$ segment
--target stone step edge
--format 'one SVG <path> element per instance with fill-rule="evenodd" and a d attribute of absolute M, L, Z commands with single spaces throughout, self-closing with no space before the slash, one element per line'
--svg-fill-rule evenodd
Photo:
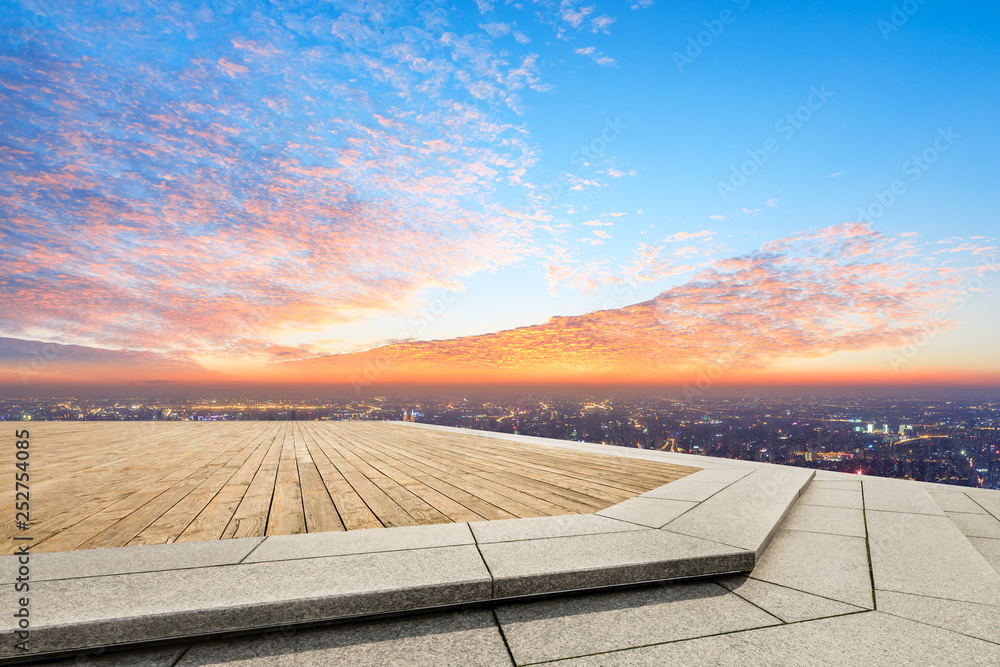
<path fill-rule="evenodd" d="M 467 599 L 456 598 L 445 603 L 398 608 L 354 614 L 334 615 L 283 622 L 279 619 L 265 624 L 248 624 L 244 626 L 207 628 L 197 632 L 144 636 L 123 641 L 107 642 L 90 642 L 79 646 L 59 645 L 62 634 L 99 632 L 102 627 L 121 627 L 122 623 L 136 622 L 172 625 L 179 619 L 192 615 L 230 615 L 272 606 L 282 606 L 286 616 L 294 616 L 294 607 L 313 606 L 325 600 L 351 599 L 352 595 L 311 598 L 276 602 L 212 608 L 166 613 L 159 617 L 137 616 L 35 628 L 31 630 L 31 642 L 39 641 L 55 647 L 20 655 L 11 652 L 13 641 L 6 642 L 0 654 L 0 665 L 23 663 L 105 651 L 136 649 L 219 637 L 303 628 L 409 615 L 434 613 L 479 605 L 488 606 L 562 596 L 729 575 L 748 572 L 752 568 L 740 567 L 737 559 L 737 567 L 709 568 L 697 573 L 653 579 L 623 577 L 615 583 L 540 591 L 500 597 L 471 596 Z M 650 566 L 668 566 L 672 563 L 715 560 L 718 556 L 709 555 L 651 562 Z M 746 552 L 745 562 L 752 563 L 752 553 Z M 579 570 L 581 575 L 595 570 Z"/>

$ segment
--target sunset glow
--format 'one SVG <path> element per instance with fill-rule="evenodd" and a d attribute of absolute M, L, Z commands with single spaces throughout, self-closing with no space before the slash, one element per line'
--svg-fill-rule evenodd
<path fill-rule="evenodd" d="M 432 384 L 1000 384 L 995 223 L 996 87 L 979 86 L 997 60 L 996 30 L 953 40 L 951 34 L 990 22 L 972 10 L 925 6 L 902 34 L 882 35 L 874 9 L 858 7 L 853 17 L 794 15 L 788 7 L 728 3 L 735 20 L 693 59 L 684 49 L 704 29 L 701 12 L 657 3 L 530 2 L 510 5 L 480 1 L 463 6 L 395 2 L 292 6 L 250 3 L 71 5 L 41 21 L 29 6 L 7 9 L 17 26 L 0 51 L 2 142 L 0 146 L 0 384 L 16 390 L 51 385 L 318 385 L 368 393 L 387 383 Z M 840 41 L 837 33 L 868 11 L 871 25 L 860 40 Z M 819 56 L 806 67 L 796 56 L 807 42 Z"/>

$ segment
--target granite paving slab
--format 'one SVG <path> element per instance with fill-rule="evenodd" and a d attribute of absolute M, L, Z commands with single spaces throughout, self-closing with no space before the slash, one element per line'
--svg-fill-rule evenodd
<path fill-rule="evenodd" d="M 733 482 L 721 481 L 711 481 L 700 479 L 692 479 L 696 476 L 708 471 L 703 471 L 674 481 L 640 495 L 639 498 L 652 498 L 685 501 L 691 501 L 700 502 L 705 500 L 730 485 Z"/>
<path fill-rule="evenodd" d="M 635 497 L 595 513 L 599 516 L 611 518 L 652 528 L 660 528 L 699 504 L 695 502 L 645 497 Z"/>
<path fill-rule="evenodd" d="M 871 609 L 873 605 L 872 591 L 866 547 L 864 538 L 781 529 L 768 549 L 749 575 L 753 578 L 853 605 L 860 608 Z"/>
<path fill-rule="evenodd" d="M 664 526 L 664 530 L 718 542 L 749 550 L 759 557 L 784 518 L 812 477 L 814 471 L 778 466 L 760 468 L 737 481 Z"/>
<path fill-rule="evenodd" d="M 810 488 L 825 488 L 839 490 L 852 490 L 861 491 L 861 482 L 860 478 L 841 480 L 832 480 L 815 478 L 810 484 Z"/>
<path fill-rule="evenodd" d="M 866 515 L 868 525 L 872 572 L 876 589 L 1000 606 L 1000 575 L 985 560 L 948 517 L 894 512 L 868 511 Z"/>
<path fill-rule="evenodd" d="M 586 515 L 573 515 L 473 522 L 469 524 L 476 541 L 481 544 L 486 543 L 581 535 L 611 533 L 644 530 L 643 526 L 602 516 L 590 514 Z"/>
<path fill-rule="evenodd" d="M 83 653 L 62 659 L 42 662 L 33 662 L 32 666 L 43 667 L 174 667 L 182 655 L 188 650 L 189 646 L 185 644 L 181 644 L 161 648 L 112 652 L 103 651 L 99 652 Z"/>
<path fill-rule="evenodd" d="M 604 653 L 556 663 L 559 667 L 660 667 L 666 665 L 717 665 L 787 667 L 838 665 L 953 665 L 984 666 L 1000 664 L 1000 646 L 953 632 L 884 613 L 867 612 L 818 620 L 657 645 L 612 653 Z"/>
<path fill-rule="evenodd" d="M 928 494 L 941 509 L 946 512 L 959 512 L 979 514 L 986 514 L 987 512 L 977 503 L 964 493 L 959 492 L 957 493 L 932 492 L 928 491 Z"/>
<path fill-rule="evenodd" d="M 967 495 L 981 507 L 996 518 L 1000 519 L 1000 492 L 995 490 L 973 489 L 966 489 Z"/>
<path fill-rule="evenodd" d="M 944 512 L 930 497 L 925 489 L 907 480 L 900 480 L 872 477 L 867 477 L 863 479 L 864 502 L 866 510 L 901 512 L 911 514 L 923 514 L 943 516 Z"/>
<path fill-rule="evenodd" d="M 519 608 L 535 610 L 504 625 L 512 649 L 534 659 L 570 659 L 556 664 L 690 664 L 680 647 L 724 640 L 745 648 L 725 653 L 723 663 L 795 664 L 804 654 L 817 665 L 834 662 L 831 651 L 842 648 L 848 665 L 870 660 L 935 662 L 937 654 L 925 645 L 948 645 L 949 664 L 991 664 L 996 646 L 990 610 L 1000 608 L 1000 538 L 962 535 L 992 534 L 1000 494 L 746 462 L 714 463 L 701 457 L 644 451 L 639 458 L 696 465 L 688 459 L 706 460 L 702 470 L 620 505 L 615 515 L 684 511 L 659 530 L 656 517 L 641 525 L 602 515 L 579 515 L 70 552 L 32 555 L 39 604 L 32 637 L 35 652 L 104 645 L 115 649 L 148 638 L 171 638 L 179 643 L 163 649 L 110 653 L 86 660 L 98 667 L 200 665 L 453 664 L 511 665 L 503 639 L 490 612 L 466 627 L 446 613 L 432 617 L 451 620 L 419 625 L 426 616 L 361 624 L 343 623 L 314 636 L 294 623 L 394 612 L 427 612 L 438 606 L 499 601 L 498 616 Z M 861 508 L 862 484 L 868 511 L 868 529 L 880 612 L 862 611 L 873 606 Z M 198 641 L 206 632 L 255 629 L 272 631 L 240 639 Z M 698 513 L 694 526 L 718 531 L 708 538 L 673 531 Z M 665 580 L 675 581 L 616 592 L 587 589 Z M 779 635 L 816 653 L 789 653 Z M 713 623 L 732 628 L 713 638 L 701 633 Z M 814 627 L 809 635 L 781 635 L 776 629 Z M 514 603 L 517 597 L 568 592 L 542 600 Z M 866 625 L 826 623 L 861 617 L 871 619 Z M 862 648 L 845 643 L 853 627 Z M 830 630 L 831 637 L 819 643 L 812 635 Z M 609 447 L 586 444 L 595 451 L 608 454 Z M 925 629 L 914 645 L 913 626 Z M 378 635 L 392 626 L 397 635 Z M 892 627 L 901 635 L 886 639 Z"/>
<path fill-rule="evenodd" d="M 795 622 L 862 611 L 863 608 L 760 580 L 744 575 L 716 579 L 717 583 L 785 622 Z"/>
<path fill-rule="evenodd" d="M 827 488 L 810 485 L 802 494 L 799 504 L 863 509 L 863 504 L 862 494 L 860 490 L 851 489 Z"/>
<path fill-rule="evenodd" d="M 480 544 L 479 548 L 493 578 L 495 598 L 500 598 L 628 584 L 722 573 L 749 571 L 753 566 L 753 556 L 751 552 L 687 536 L 651 529 L 624 533 L 586 535 L 533 540 Z"/>
<path fill-rule="evenodd" d="M 818 481 L 847 481 L 856 480 L 861 476 L 851 473 L 845 473 L 823 470 L 817 470 L 815 480 Z"/>
<path fill-rule="evenodd" d="M 474 544 L 474 539 L 468 523 L 448 523 L 423 526 L 413 526 L 275 536 L 263 537 L 263 542 L 246 558 L 245 562 L 259 562 L 393 551 Z"/>
<path fill-rule="evenodd" d="M 175 667 L 207 667 L 211 665 L 225 665 L 229 667 L 307 667 L 404 665 L 408 667 L 510 667 L 512 663 L 491 612 L 485 611 L 468 611 L 370 623 L 358 623 L 275 634 L 270 638 L 250 637 L 197 643 L 185 655 Z"/>
<path fill-rule="evenodd" d="M 892 592 L 880 590 L 876 592 L 877 604 L 880 611 L 950 630 L 966 635 L 993 642 L 1000 645 L 1000 614 L 995 606 Z"/>
<path fill-rule="evenodd" d="M 482 600 L 490 598 L 490 578 L 475 546 L 459 546 L 168 571 L 126 574 L 42 582 L 32 586 L 32 648 L 38 653 L 189 636 L 213 632 L 255 628 Z M 4 643 L 2 656 L 14 655 L 10 641 Z M 13 618 L 5 622 L 4 633 L 10 635 Z"/>
<path fill-rule="evenodd" d="M 563 659 L 590 653 L 619 650 L 658 642 L 671 641 L 778 624 L 778 619 L 711 581 L 649 587 L 639 590 L 599 593 L 499 607 L 496 613 L 517 664 Z"/>
<path fill-rule="evenodd" d="M 31 581 L 47 581 L 61 579 L 171 570 L 237 564 L 247 557 L 265 538 L 258 537 L 225 540 L 119 547 L 113 548 L 31 554 Z M 13 573 L 17 567 L 17 556 L 0 556 L 0 565 L 5 573 Z M 13 581 L 12 574 L 6 580 Z"/>
<path fill-rule="evenodd" d="M 681 479 L 686 479 L 690 478 L 688 483 L 721 483 L 730 484 L 736 482 L 755 471 L 753 467 L 729 465 L 725 467 L 708 468 Z"/>
<path fill-rule="evenodd" d="M 948 512 L 947 515 L 954 525 L 967 537 L 974 537 L 1000 539 L 1000 521 L 988 514 L 976 514 Z"/>
<path fill-rule="evenodd" d="M 862 538 L 866 536 L 863 511 L 859 509 L 816 505 L 797 503 L 782 524 L 783 529 L 795 530 L 844 535 Z"/>
<path fill-rule="evenodd" d="M 969 541 L 992 567 L 1000 573 L 1000 540 L 984 538 L 968 538 Z"/>

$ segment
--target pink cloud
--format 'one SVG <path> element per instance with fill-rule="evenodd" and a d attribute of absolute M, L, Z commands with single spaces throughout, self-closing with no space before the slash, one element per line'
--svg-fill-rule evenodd
<path fill-rule="evenodd" d="M 290 330 L 311 331 L 379 314 L 405 313 L 424 290 L 518 261 L 531 249 L 533 231 L 547 216 L 511 216 L 494 202 L 520 197 L 536 151 L 522 127 L 508 122 L 493 106 L 468 103 L 465 90 L 506 99 L 521 89 L 543 89 L 537 58 L 528 56 L 507 64 L 486 41 L 467 34 L 440 40 L 441 30 L 428 15 L 426 27 L 382 26 L 380 49 L 362 52 L 328 45 L 351 35 L 317 35 L 314 49 L 289 49 L 291 33 L 314 29 L 289 12 L 286 27 L 271 26 L 179 64 L 168 76 L 146 60 L 140 68 L 94 58 L 83 68 L 57 67 L 43 59 L 20 65 L 31 85 L 9 90 L 12 116 L 22 120 L 10 147 L 0 148 L 4 213 L 2 257 L 9 271 L 0 291 L 0 333 L 23 337 L 34 331 L 56 332 L 61 342 L 173 354 L 266 355 Z M 328 76 L 336 68 L 353 68 L 360 79 L 382 81 L 392 99 L 424 99 L 426 103 L 376 104 L 362 85 Z M 180 8 L 164 6 L 162 20 L 194 31 L 198 20 Z M 340 28 L 364 27 L 377 19 L 361 13 Z M 459 87 L 447 82 L 460 69 L 468 74 Z M 51 103 L 56 114 L 27 113 Z M 81 36 L 108 26 L 78 26 Z M 134 95 L 124 107 L 118 103 L 123 94 Z"/>
<path fill-rule="evenodd" d="M 715 234 L 710 230 L 702 230 L 698 232 L 678 232 L 663 239 L 663 242 L 667 243 L 674 242 L 696 238 L 711 238 Z"/>
<path fill-rule="evenodd" d="M 974 269 L 948 270 L 928 264 L 926 255 L 915 262 L 889 262 L 898 239 L 850 223 L 788 237 L 747 255 L 714 262 L 687 282 L 646 301 L 612 310 L 602 310 L 575 317 L 557 317 L 539 325 L 468 338 L 391 344 L 364 354 L 323 357 L 310 362 L 311 367 L 344 379 L 377 357 L 386 362 L 385 379 L 407 379 L 419 375 L 427 381 L 484 378 L 530 378 L 561 379 L 609 377 L 632 380 L 687 377 L 709 364 L 720 364 L 735 372 L 767 368 L 783 360 L 898 346 L 923 330 L 928 319 L 946 305 L 948 294 Z M 581 285 L 600 286 L 600 266 L 584 272 L 550 265 L 550 279 L 561 282 L 578 281 Z M 287 364 L 285 373 L 306 372 L 305 365 Z"/>

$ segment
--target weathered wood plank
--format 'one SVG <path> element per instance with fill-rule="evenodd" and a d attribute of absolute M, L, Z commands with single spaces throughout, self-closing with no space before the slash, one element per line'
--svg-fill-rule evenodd
<path fill-rule="evenodd" d="M 66 422 L 32 423 L 32 552 L 299 533 L 593 512 L 693 472 L 695 468 L 485 437 L 473 432 L 439 432 L 377 422 Z M 13 553 L 14 525 L 0 525 L 0 553 Z M 3 494 L 0 511 L 13 511 L 13 493 Z"/>
<path fill-rule="evenodd" d="M 347 530 L 353 530 L 385 527 L 332 462 L 316 441 L 313 432 L 307 429 L 305 433 L 306 444 L 315 465 L 333 501 L 341 521 Z"/>
<path fill-rule="evenodd" d="M 283 430 L 283 441 L 272 501 L 267 521 L 266 535 L 279 535 L 298 534 L 306 532 L 305 518 L 296 460 L 296 436 L 293 422 L 286 422 L 286 426 Z"/>
<path fill-rule="evenodd" d="M 271 442 L 263 459 L 231 519 L 223 532 L 222 538 L 255 537 L 265 535 L 268 518 L 277 477 L 278 465 L 283 443 L 283 435 L 280 428 L 271 437 Z"/>
<path fill-rule="evenodd" d="M 296 429 L 295 454 L 302 494 L 302 501 L 305 513 L 305 525 L 308 532 L 317 532 L 340 531 L 345 530 L 332 499 L 312 458 L 306 445 L 302 426 L 297 424 Z"/>

